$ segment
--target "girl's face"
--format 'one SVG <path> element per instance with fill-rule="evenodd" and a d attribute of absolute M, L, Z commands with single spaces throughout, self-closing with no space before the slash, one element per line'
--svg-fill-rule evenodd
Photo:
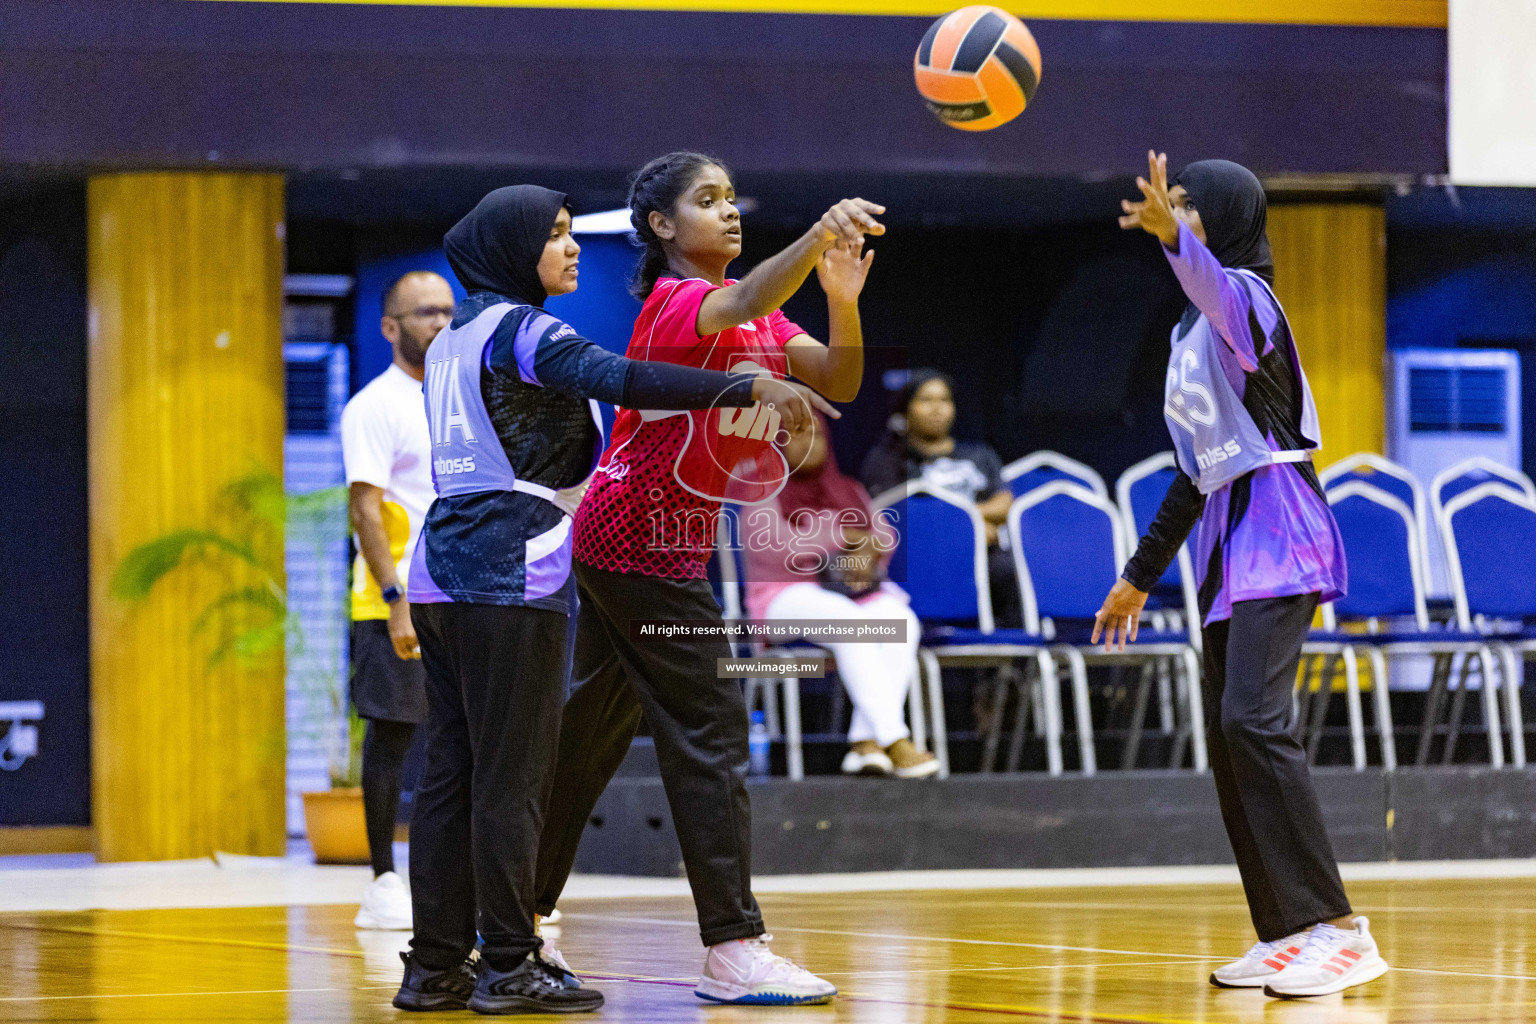
<path fill-rule="evenodd" d="M 581 249 L 571 233 L 572 218 L 568 210 L 562 208 L 550 233 L 537 267 L 538 276 L 547 294 L 552 297 L 573 292 L 578 288 L 578 257 Z"/>
<path fill-rule="evenodd" d="M 1188 226 L 1192 234 L 1203 243 L 1207 243 L 1207 238 L 1200 215 L 1184 186 L 1176 184 L 1168 193 L 1173 209 L 1174 215 Z"/>
<path fill-rule="evenodd" d="M 694 262 L 727 263 L 740 255 L 742 244 L 740 213 L 735 204 L 735 190 L 726 172 L 717 165 L 710 164 L 701 168 L 687 190 L 679 196 L 672 217 L 655 210 L 649 214 L 651 227 L 668 246 Z"/>
<path fill-rule="evenodd" d="M 909 434 L 928 440 L 939 440 L 948 436 L 955 417 L 955 408 L 951 392 L 947 384 L 942 379 L 932 379 L 920 386 L 913 395 L 907 407 L 907 421 Z"/>

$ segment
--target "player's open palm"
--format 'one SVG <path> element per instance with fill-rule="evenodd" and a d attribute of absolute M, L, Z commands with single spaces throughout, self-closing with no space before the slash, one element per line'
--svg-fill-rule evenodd
<path fill-rule="evenodd" d="M 1126 642 L 1135 642 L 1139 628 L 1139 622 L 1148 594 L 1137 589 L 1123 579 L 1116 581 L 1096 616 L 1091 642 L 1098 643 L 1102 634 L 1106 651 L 1124 650 Z"/>
<path fill-rule="evenodd" d="M 830 301 L 849 303 L 856 301 L 863 288 L 874 257 L 874 251 L 862 252 L 862 242 L 851 245 L 838 244 L 824 253 L 817 265 L 818 281 Z"/>
<path fill-rule="evenodd" d="M 1178 238 L 1178 223 L 1169 194 L 1167 179 L 1167 155 L 1148 150 L 1149 169 L 1148 178 L 1137 177 L 1136 183 L 1143 196 L 1142 202 L 1122 200 L 1123 215 L 1119 219 L 1119 225 L 1124 229 L 1141 229 L 1157 237 L 1166 244 L 1172 245 Z"/>

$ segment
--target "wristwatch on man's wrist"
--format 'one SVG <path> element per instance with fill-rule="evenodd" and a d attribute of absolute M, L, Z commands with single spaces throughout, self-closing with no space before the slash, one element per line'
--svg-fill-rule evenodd
<path fill-rule="evenodd" d="M 392 605 L 399 601 L 404 597 L 404 593 L 397 584 L 393 584 L 382 589 L 381 594 L 383 601 L 387 604 Z"/>

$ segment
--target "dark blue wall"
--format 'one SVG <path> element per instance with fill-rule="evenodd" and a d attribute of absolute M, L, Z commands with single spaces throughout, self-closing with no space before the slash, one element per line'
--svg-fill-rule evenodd
<path fill-rule="evenodd" d="M 1536 472 L 1536 189 L 1493 189 L 1463 188 L 1452 191 L 1427 188 L 1388 203 L 1388 283 L 1387 342 L 1389 347 L 1475 347 L 1513 349 L 1522 355 L 1522 448 L 1525 471 Z"/>
<path fill-rule="evenodd" d="M 42 700 L 45 719 L 39 725 L 39 754 L 14 771 L 0 771 L 0 825 L 88 824 L 90 815 L 89 746 L 88 522 L 87 517 L 85 210 L 83 190 L 34 193 L 23 202 L 0 210 L 0 462 L 0 565 L 4 569 L 5 599 L 0 602 L 0 701 Z"/>
<path fill-rule="evenodd" d="M 1136 172 L 1153 144 L 1181 159 L 1221 154 L 1262 171 L 1442 173 L 1446 168 L 1445 30 L 1139 22 L 1033 21 L 1045 68 L 1032 108 L 1014 124 L 986 134 L 955 131 L 933 119 L 915 95 L 910 62 L 929 18 L 693 13 L 341 4 L 190 3 L 180 0 L 5 0 L 0 12 L 0 164 L 96 166 L 257 165 L 325 176 L 338 170 L 461 167 L 628 169 L 669 148 L 704 148 L 749 171 L 800 173 L 1092 174 Z"/>

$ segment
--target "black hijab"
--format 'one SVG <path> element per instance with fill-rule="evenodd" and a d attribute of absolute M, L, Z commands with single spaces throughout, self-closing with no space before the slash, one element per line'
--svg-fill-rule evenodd
<path fill-rule="evenodd" d="M 1207 246 L 1223 267 L 1249 269 L 1272 285 L 1274 280 L 1274 270 L 1267 233 L 1267 201 L 1262 185 L 1253 173 L 1239 164 L 1224 160 L 1205 160 L 1190 164 L 1179 173 L 1173 184 L 1184 186 L 1200 216 L 1207 238 Z"/>
<path fill-rule="evenodd" d="M 566 195 L 534 185 L 518 185 L 499 188 L 489 193 L 443 237 L 444 250 L 452 270 L 467 291 L 491 291 L 540 307 L 548 296 L 538 277 L 537 266 L 561 209 L 566 206 Z"/>

